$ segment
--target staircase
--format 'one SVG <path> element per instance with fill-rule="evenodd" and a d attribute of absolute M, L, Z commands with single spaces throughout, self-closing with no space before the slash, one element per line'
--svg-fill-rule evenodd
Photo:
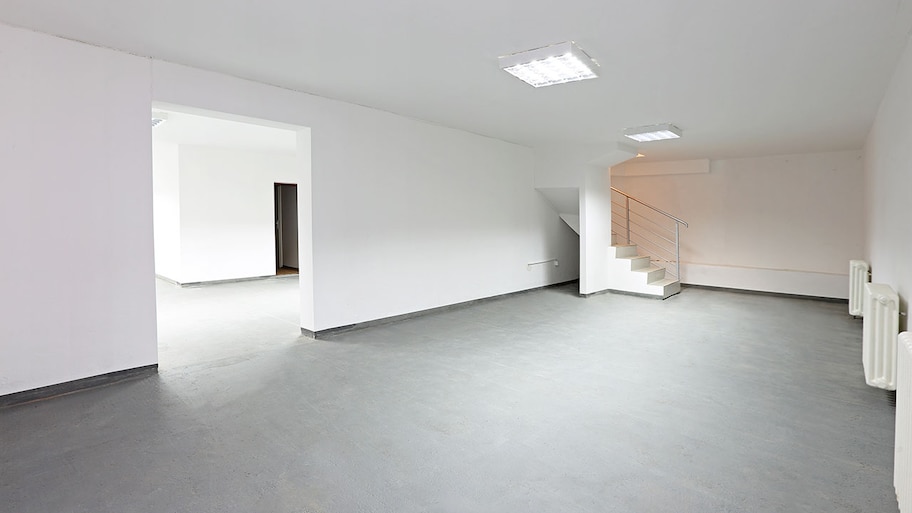
<path fill-rule="evenodd" d="M 613 289 L 663 299 L 680 292 L 681 288 L 680 281 L 666 272 L 666 268 L 653 263 L 649 255 L 639 255 L 637 246 L 629 244 L 612 245 L 609 251 L 613 280 Z"/>
<path fill-rule="evenodd" d="M 680 292 L 680 226 L 688 227 L 686 222 L 612 187 L 612 244 L 609 255 L 613 289 L 663 299 Z"/>
<path fill-rule="evenodd" d="M 611 192 L 611 246 L 602 245 L 595 254 L 607 250 L 606 260 L 597 263 L 607 274 L 607 290 L 629 293 L 663 299 L 680 292 L 680 227 L 689 225 L 680 219 L 612 187 Z M 538 188 L 564 222 L 578 235 L 581 231 L 580 188 Z M 604 231 L 600 231 L 594 237 L 604 237 Z"/>

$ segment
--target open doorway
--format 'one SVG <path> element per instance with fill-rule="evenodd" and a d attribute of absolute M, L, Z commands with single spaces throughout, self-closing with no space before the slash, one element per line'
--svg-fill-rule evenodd
<path fill-rule="evenodd" d="M 302 290 L 313 286 L 300 281 L 298 240 L 309 235 L 298 235 L 297 215 L 306 213 L 310 205 L 298 204 L 296 185 L 309 174 L 309 144 L 298 144 L 298 138 L 310 138 L 308 129 L 172 105 L 155 104 L 153 116 L 160 120 L 152 131 L 153 208 L 157 295 L 158 353 L 159 369 L 172 369 L 221 361 L 237 361 L 265 349 L 273 350 L 295 344 L 301 336 Z M 276 280 L 277 263 L 290 272 Z M 280 237 L 282 254 L 276 252 L 276 236 Z"/>
<path fill-rule="evenodd" d="M 275 239 L 276 275 L 283 275 L 298 274 L 298 224 L 297 201 L 297 186 L 294 184 L 274 183 L 275 223 Z"/>

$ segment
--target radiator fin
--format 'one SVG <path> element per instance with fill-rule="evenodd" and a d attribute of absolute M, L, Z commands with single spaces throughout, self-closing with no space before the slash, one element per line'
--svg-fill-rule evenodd
<path fill-rule="evenodd" d="M 863 316 L 864 290 L 864 286 L 869 280 L 869 265 L 864 260 L 850 260 L 849 289 L 849 314 L 855 316 Z"/>
<path fill-rule="evenodd" d="M 865 286 L 863 333 L 863 362 L 865 378 L 868 385 L 888 390 L 896 390 L 896 351 L 899 320 L 899 302 L 897 293 L 888 285 L 868 283 Z"/>
<path fill-rule="evenodd" d="M 906 513 L 912 512 L 912 333 L 905 332 L 899 335 L 898 341 L 896 409 L 894 476 L 894 484 L 900 511 Z"/>

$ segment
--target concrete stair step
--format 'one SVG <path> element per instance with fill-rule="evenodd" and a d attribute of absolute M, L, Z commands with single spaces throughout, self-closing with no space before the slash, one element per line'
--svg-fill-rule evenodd
<path fill-rule="evenodd" d="M 624 257 L 630 257 L 637 256 L 637 245 L 617 244 L 612 246 L 615 252 L 614 256 L 617 258 Z"/>
<path fill-rule="evenodd" d="M 650 266 L 631 270 L 632 272 L 639 273 L 643 273 L 646 278 L 644 282 L 648 284 L 662 279 L 665 277 L 665 268 L 650 264 Z"/>
<path fill-rule="evenodd" d="M 617 260 L 624 260 L 629 261 L 630 268 L 628 269 L 633 270 L 645 268 L 650 266 L 650 256 L 625 256 L 623 257 L 618 257 Z"/>
<path fill-rule="evenodd" d="M 664 278 L 648 283 L 649 285 L 662 286 L 666 286 L 679 281 L 672 277 L 664 277 Z"/>
<path fill-rule="evenodd" d="M 619 277 L 617 283 L 617 290 L 659 299 L 664 299 L 681 291 L 681 285 L 679 280 L 666 274 L 666 268 L 652 263 L 650 256 L 638 254 L 638 247 L 634 244 L 612 244 L 609 254 L 618 264 L 615 269 L 617 273 L 623 269 L 628 278 Z"/>
<path fill-rule="evenodd" d="M 681 286 L 680 281 L 674 278 L 664 278 L 648 284 L 651 287 L 655 287 L 656 291 L 661 291 L 661 298 L 665 299 L 680 292 L 681 290 Z"/>

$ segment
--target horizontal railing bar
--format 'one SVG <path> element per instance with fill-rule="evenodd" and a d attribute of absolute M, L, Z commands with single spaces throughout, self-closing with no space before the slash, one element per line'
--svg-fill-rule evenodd
<path fill-rule="evenodd" d="M 668 251 L 648 241 L 638 241 L 634 239 L 632 239 L 633 244 L 634 243 L 638 246 L 650 246 L 653 248 L 649 250 L 650 254 L 654 254 L 653 250 L 658 249 L 662 251 Z M 645 249 L 649 249 L 648 247 Z"/>
<path fill-rule="evenodd" d="M 668 242 L 674 246 L 675 242 L 663 236 L 648 229 L 648 227 L 642 225 L 632 220 L 629 222 L 633 225 L 639 226 L 648 232 Z"/>
<path fill-rule="evenodd" d="M 672 256 L 663 257 L 656 254 L 655 248 L 651 248 L 648 244 L 637 243 L 636 245 L 639 247 L 643 247 L 646 253 L 651 257 L 658 261 L 669 262 L 676 262 Z"/>
<path fill-rule="evenodd" d="M 677 278 L 679 276 L 676 271 L 677 266 L 677 262 L 673 260 L 655 259 L 651 257 L 650 262 L 665 269 L 667 276 Z"/>
<path fill-rule="evenodd" d="M 650 255 L 662 260 L 669 261 L 675 261 L 674 256 L 670 253 L 662 253 L 658 251 L 656 247 L 650 245 L 650 244 L 639 241 L 634 240 L 633 242 L 638 246 L 642 246 Z"/>
<path fill-rule="evenodd" d="M 634 214 L 640 218 L 652 224 L 658 228 L 663 230 L 673 235 L 674 230 L 670 228 L 664 226 L 654 221 L 648 217 L 634 211 L 631 211 L 631 214 Z M 630 218 L 633 219 L 633 217 Z"/>
<path fill-rule="evenodd" d="M 615 187 L 611 187 L 611 190 L 620 194 L 634 201 L 659 213 L 685 226 L 685 227 L 689 227 L 688 223 L 673 215 L 655 207 L 639 199 L 621 191 Z"/>
<path fill-rule="evenodd" d="M 677 261 L 671 259 L 671 255 L 673 255 L 673 252 L 645 240 L 639 240 L 632 238 L 631 243 L 639 246 L 643 246 L 651 255 L 655 255 L 657 250 L 660 252 L 665 253 L 669 255 L 668 260 L 671 261 Z"/>
<path fill-rule="evenodd" d="M 658 240 L 654 237 L 650 237 L 650 234 L 645 234 L 639 231 L 631 230 L 631 238 L 635 238 L 644 240 L 649 242 L 655 246 L 669 252 L 673 252 L 673 244 L 663 244 L 662 240 Z"/>
<path fill-rule="evenodd" d="M 642 235 L 636 234 L 631 235 L 631 244 L 646 245 L 650 246 L 652 249 L 649 251 L 654 254 L 656 249 L 657 250 L 662 253 L 669 256 L 673 255 L 676 257 L 674 250 L 669 248 L 664 247 L 657 243 L 641 236 Z"/>
<path fill-rule="evenodd" d="M 624 208 L 622 207 L 612 207 L 612 213 L 621 217 L 626 217 L 626 212 Z"/>

